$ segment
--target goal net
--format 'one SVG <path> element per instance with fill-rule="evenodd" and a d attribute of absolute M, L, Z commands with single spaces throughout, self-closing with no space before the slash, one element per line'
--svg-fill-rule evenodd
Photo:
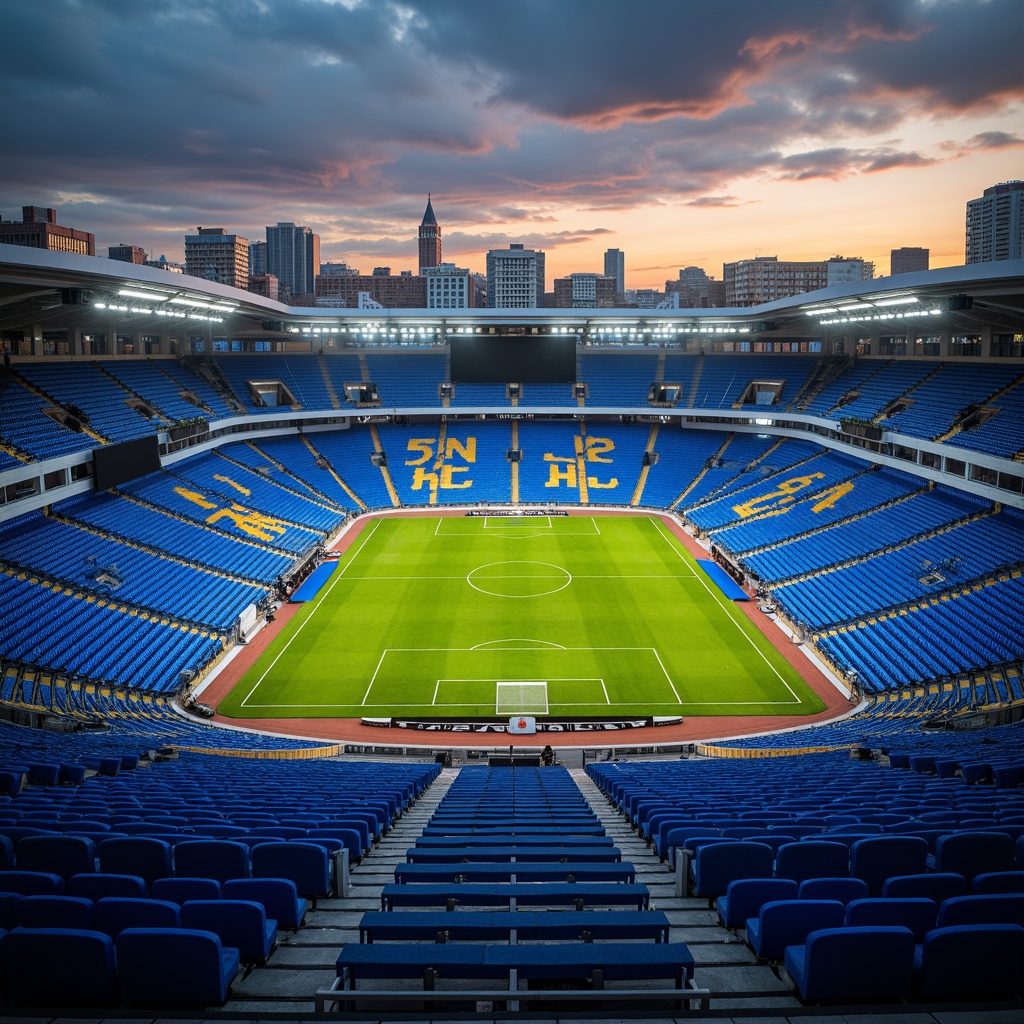
<path fill-rule="evenodd" d="M 496 686 L 496 714 L 503 717 L 519 714 L 548 714 L 547 682 L 507 682 L 497 681 Z"/>

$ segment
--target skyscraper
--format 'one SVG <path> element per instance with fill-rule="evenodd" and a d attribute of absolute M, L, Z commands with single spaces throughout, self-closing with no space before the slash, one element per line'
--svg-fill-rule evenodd
<path fill-rule="evenodd" d="M 928 248 L 914 247 L 902 247 L 898 249 L 892 249 L 890 255 L 890 276 L 901 274 L 929 270 L 930 251 Z"/>
<path fill-rule="evenodd" d="M 624 283 L 624 253 L 615 247 L 604 251 L 604 276 L 615 278 L 616 301 L 622 301 L 625 292 Z"/>
<path fill-rule="evenodd" d="M 1024 258 L 1024 181 L 1015 180 L 998 184 L 985 190 L 982 197 L 968 201 L 966 211 L 966 264 Z"/>
<path fill-rule="evenodd" d="M 421 276 L 426 268 L 441 266 L 442 260 L 442 254 L 441 231 L 434 214 L 429 194 L 428 202 L 418 230 L 418 242 L 419 272 Z"/>
<path fill-rule="evenodd" d="M 196 235 L 185 235 L 185 273 L 189 275 L 242 289 L 247 289 L 249 273 L 249 244 L 247 239 L 233 234 L 229 235 L 224 228 L 204 228 L 199 226 Z"/>
<path fill-rule="evenodd" d="M 538 250 L 525 250 L 523 243 L 514 243 L 506 250 L 489 250 L 486 257 L 487 285 L 487 304 L 489 308 L 539 308 L 543 301 L 545 290 L 545 252 Z"/>
<path fill-rule="evenodd" d="M 320 263 L 320 238 L 308 227 L 298 226 L 290 222 L 279 222 L 275 227 L 267 226 L 267 263 L 265 272 L 277 276 L 282 296 L 313 294 Z"/>
<path fill-rule="evenodd" d="M 268 274 L 267 265 L 267 243 L 264 241 L 251 241 L 249 247 L 249 273 L 251 277 L 260 277 Z"/>

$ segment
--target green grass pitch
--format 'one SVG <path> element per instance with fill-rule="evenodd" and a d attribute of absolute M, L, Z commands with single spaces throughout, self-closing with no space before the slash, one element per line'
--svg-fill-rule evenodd
<path fill-rule="evenodd" d="M 659 519 L 645 516 L 480 517 L 382 518 L 365 527 L 314 601 L 305 604 L 218 708 L 222 714 L 238 717 L 473 717 L 533 713 L 555 716 L 800 715 L 820 711 L 825 706 L 757 628 L 717 590 Z"/>

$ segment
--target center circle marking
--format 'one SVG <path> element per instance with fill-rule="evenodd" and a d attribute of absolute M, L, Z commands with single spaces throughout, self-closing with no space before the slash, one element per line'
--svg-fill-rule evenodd
<path fill-rule="evenodd" d="M 511 598 L 525 598 L 547 596 L 565 589 L 572 581 L 572 575 L 563 567 L 549 563 L 519 560 L 489 562 L 472 570 L 466 577 L 467 583 L 478 592 L 492 596 Z"/>

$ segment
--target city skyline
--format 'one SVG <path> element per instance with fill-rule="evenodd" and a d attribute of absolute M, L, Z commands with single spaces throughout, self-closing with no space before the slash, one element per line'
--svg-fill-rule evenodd
<path fill-rule="evenodd" d="M 6 37 L 38 40 L 39 47 L 14 47 L 0 74 L 6 96 L 7 147 L 0 210 L 10 220 L 26 205 L 59 208 L 62 222 L 95 234 L 98 252 L 124 241 L 181 262 L 185 235 L 206 223 L 257 241 L 274 222 L 303 224 L 320 234 L 323 261 L 417 271 L 417 230 L 429 192 L 444 233 L 444 259 L 482 273 L 486 252 L 516 243 L 546 252 L 549 281 L 580 272 L 601 272 L 606 248 L 626 253 L 626 288 L 660 288 L 688 265 L 721 279 L 723 263 L 772 255 L 788 261 L 860 256 L 885 272 L 892 248 L 928 247 L 933 268 L 962 264 L 966 203 L 999 182 L 1023 176 L 1024 93 L 1014 53 L 1024 33 L 1024 7 L 1014 0 L 852 2 L 829 10 L 802 0 L 771 8 L 746 0 L 721 8 L 676 2 L 527 4 L 469 9 L 457 0 L 371 4 L 353 0 L 242 0 L 216 5 L 190 0 L 139 9 L 111 0 L 10 1 L 0 12 Z"/>

